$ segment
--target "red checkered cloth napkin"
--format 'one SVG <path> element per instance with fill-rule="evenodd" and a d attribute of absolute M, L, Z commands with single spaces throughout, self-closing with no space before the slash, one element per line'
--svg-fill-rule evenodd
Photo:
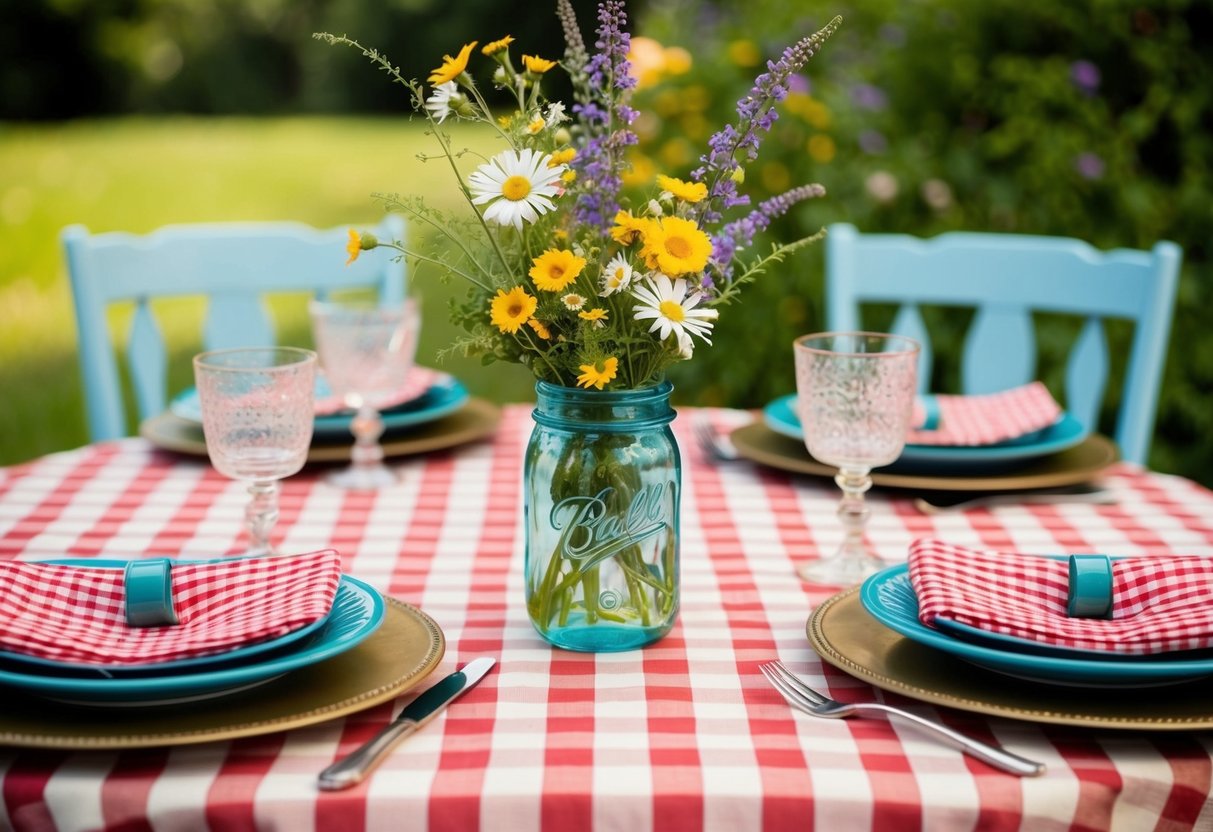
<path fill-rule="evenodd" d="M 219 653 L 289 633 L 323 618 L 331 608 L 341 576 L 340 555 L 332 549 L 307 554 L 173 563 L 170 575 L 178 625 L 132 628 L 125 619 L 124 569 L 27 562 L 0 563 L 0 650 L 56 661 L 100 665 L 144 665 Z"/>
<path fill-rule="evenodd" d="M 1141 655 L 1213 647 L 1213 559 L 1195 556 L 1147 556 L 1112 559 L 1112 619 L 1072 618 L 1067 616 L 1069 576 L 1067 559 L 976 550 L 935 540 L 918 540 L 909 547 L 909 576 L 919 602 L 919 620 L 928 627 L 941 617 L 989 632 L 1022 638 L 1043 644 L 1079 649 Z"/>
<path fill-rule="evenodd" d="M 422 396 L 434 385 L 447 382 L 450 378 L 449 374 L 430 368 L 414 366 L 409 370 L 406 381 L 401 388 L 376 402 L 376 406 L 382 410 L 400 406 Z M 316 399 L 313 410 L 317 416 L 326 416 L 350 411 L 341 396 L 331 395 Z"/>
<path fill-rule="evenodd" d="M 938 427 L 931 430 L 915 429 L 906 437 L 909 444 L 932 445 L 982 446 L 1009 440 L 1051 426 L 1064 412 L 1043 384 L 1038 381 L 993 394 L 971 395 L 938 395 L 934 397 L 939 411 Z M 915 424 L 921 424 L 923 419 L 917 418 Z"/>

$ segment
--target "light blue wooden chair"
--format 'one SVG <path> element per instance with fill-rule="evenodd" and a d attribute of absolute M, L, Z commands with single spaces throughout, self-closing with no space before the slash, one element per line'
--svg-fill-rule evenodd
<path fill-rule="evenodd" d="M 266 299 L 268 295 L 308 292 L 320 297 L 341 289 L 377 290 L 382 303 L 398 302 L 405 293 L 405 265 L 392 259 L 392 249 L 364 251 L 354 263 L 345 266 L 348 229 L 318 230 L 299 223 L 251 222 L 165 226 L 144 236 L 120 232 L 93 234 L 80 225 L 66 227 L 61 235 L 76 313 L 78 346 L 91 441 L 128 436 L 132 428 L 127 419 L 118 362 L 108 320 L 108 309 L 116 303 L 134 303 L 125 358 L 140 422 L 163 411 L 167 404 L 167 349 L 150 301 L 156 298 L 202 296 L 207 299 L 201 341 L 205 349 L 276 344 L 275 325 Z M 404 220 L 389 214 L 378 227 L 366 229 L 383 239 L 404 239 Z"/>
<path fill-rule="evenodd" d="M 1095 429 L 1110 369 L 1104 319 L 1125 319 L 1135 323 L 1114 434 L 1124 459 L 1144 464 L 1148 455 L 1166 352 L 1182 254 L 1176 243 L 1159 242 L 1149 251 L 1120 249 L 1104 252 L 1076 239 L 1011 234 L 954 232 L 927 239 L 895 234 L 864 234 L 848 223 L 829 226 L 825 252 L 827 317 L 829 329 L 841 331 L 860 329 L 862 304 L 890 304 L 899 306 L 891 330 L 918 339 L 923 345 L 919 381 L 922 392 L 930 391 L 931 341 L 919 309 L 923 306 L 969 307 L 976 311 L 965 337 L 961 369 L 961 392 L 975 394 L 1007 389 L 1037 379 L 1037 343 L 1032 311 L 1072 314 L 1086 319 L 1066 361 L 1064 381 L 1065 408 L 1088 429 Z"/>

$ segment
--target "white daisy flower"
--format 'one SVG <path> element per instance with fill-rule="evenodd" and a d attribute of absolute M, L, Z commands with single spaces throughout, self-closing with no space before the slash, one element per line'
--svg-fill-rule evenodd
<path fill-rule="evenodd" d="M 710 344 L 709 334 L 718 315 L 717 310 L 696 308 L 707 297 L 697 290 L 689 289 L 687 280 L 681 278 L 672 281 L 668 276 L 659 273 L 648 277 L 643 285 L 633 287 L 632 293 L 640 302 L 633 316 L 637 320 L 653 319 L 653 323 L 648 332 L 659 332 L 659 339 L 664 340 L 673 332 L 678 339 L 680 351 L 685 351 L 690 335 L 695 335 Z"/>
<path fill-rule="evenodd" d="M 561 191 L 560 177 L 568 167 L 564 164 L 548 167 L 549 155 L 526 148 L 520 151 L 506 150 L 493 157 L 488 163 L 480 165 L 469 177 L 468 181 L 474 204 L 489 203 L 484 212 L 484 219 L 502 225 L 512 225 L 521 232 L 523 222 L 534 222 L 539 216 L 555 208 L 550 199 Z"/>
<path fill-rule="evenodd" d="M 574 311 L 582 309 L 586 302 L 586 298 L 576 293 L 568 293 L 561 298 L 562 302 L 567 309 Z"/>
<path fill-rule="evenodd" d="M 618 253 L 609 261 L 602 274 L 602 291 L 599 292 L 599 296 L 604 297 L 627 289 L 632 280 L 634 272 L 632 267 L 622 253 Z"/>
<path fill-rule="evenodd" d="M 452 100 L 461 97 L 456 82 L 448 81 L 435 86 L 433 93 L 425 102 L 425 107 L 432 115 L 438 123 L 442 123 L 445 118 L 453 112 Z"/>

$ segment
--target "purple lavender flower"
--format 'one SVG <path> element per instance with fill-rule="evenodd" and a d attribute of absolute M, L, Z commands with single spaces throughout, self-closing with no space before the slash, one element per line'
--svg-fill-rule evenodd
<path fill-rule="evenodd" d="M 811 92 L 811 83 L 809 79 L 802 75 L 794 73 L 788 76 L 786 85 L 789 91 L 793 93 L 809 95 Z"/>
<path fill-rule="evenodd" d="M 763 134 L 769 131 L 777 116 L 774 107 L 788 95 L 789 78 L 808 62 L 828 37 L 836 31 L 841 22 L 841 17 L 836 17 L 823 28 L 786 49 L 779 60 L 767 64 L 767 72 L 758 76 L 750 93 L 736 104 L 738 119 L 736 126 L 728 125 L 709 139 L 709 152 L 701 157 L 702 165 L 690 174 L 695 181 L 708 181 L 708 197 L 700 205 L 699 219 L 701 223 L 719 222 L 723 210 L 736 205 L 748 204 L 748 198 L 738 195 L 731 175 L 739 165 L 738 155 L 749 161 L 755 160 Z"/>
<path fill-rule="evenodd" d="M 573 109 L 592 131 L 572 164 L 577 172 L 577 198 L 573 214 L 579 223 L 608 229 L 618 209 L 618 195 L 622 185 L 620 170 L 626 147 L 636 143 L 637 137 L 629 128 L 637 113 L 627 103 L 636 81 L 631 75 L 627 57 L 630 47 L 630 36 L 626 30 L 627 19 L 622 0 L 602 0 L 598 7 L 597 50 L 586 66 L 589 90 L 596 100 L 574 105 Z"/>
<path fill-rule="evenodd" d="M 1103 177 L 1105 169 L 1105 164 L 1100 156 L 1092 152 L 1083 152 L 1076 157 L 1074 164 L 1076 169 L 1080 175 L 1089 180 L 1097 180 Z"/>
<path fill-rule="evenodd" d="M 1101 83 L 1101 74 L 1099 68 L 1088 60 L 1077 60 L 1072 63 L 1070 69 L 1071 81 L 1083 92 L 1088 95 L 1094 95 Z"/>
<path fill-rule="evenodd" d="M 712 260 L 726 282 L 731 276 L 733 259 L 737 252 L 749 246 L 756 235 L 766 229 L 774 219 L 786 213 L 794 204 L 809 199 L 824 196 L 825 190 L 821 184 L 809 184 L 794 188 L 760 203 L 758 207 L 744 216 L 723 226 L 718 233 L 714 235 Z"/>

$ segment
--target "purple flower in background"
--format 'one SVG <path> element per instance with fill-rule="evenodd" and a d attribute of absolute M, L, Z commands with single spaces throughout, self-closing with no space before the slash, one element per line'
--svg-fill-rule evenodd
<path fill-rule="evenodd" d="M 707 181 L 709 195 L 700 205 L 699 221 L 704 224 L 719 221 L 723 210 L 733 206 L 748 204 L 748 197 L 738 194 L 733 174 L 744 161 L 753 161 L 757 156 L 759 145 L 764 134 L 768 132 L 776 119 L 775 105 L 786 98 L 792 76 L 799 71 L 841 24 L 841 17 L 835 17 L 822 29 L 787 48 L 778 61 L 767 61 L 767 72 L 758 76 L 750 92 L 736 104 L 737 125 L 728 125 L 709 139 L 709 152 L 701 157 L 702 165 L 690 173 L 694 181 Z"/>
<path fill-rule="evenodd" d="M 811 93 L 811 82 L 807 77 L 794 73 L 788 77 L 786 84 L 789 92 L 807 95 Z"/>
<path fill-rule="evenodd" d="M 854 86 L 851 91 L 852 99 L 858 107 L 873 111 L 883 111 L 887 106 L 887 95 L 882 89 L 870 84 L 862 83 Z"/>
<path fill-rule="evenodd" d="M 858 136 L 858 143 L 861 149 L 866 153 L 873 155 L 879 155 L 884 153 L 887 149 L 888 143 L 886 137 L 878 131 L 870 129 L 863 129 Z"/>
<path fill-rule="evenodd" d="M 1083 152 L 1076 157 L 1074 164 L 1076 169 L 1080 175 L 1089 180 L 1097 180 L 1103 177 L 1105 169 L 1105 164 L 1101 157 L 1094 153 L 1090 152 Z"/>
<path fill-rule="evenodd" d="M 1101 72 L 1096 65 L 1086 60 L 1077 60 L 1072 63 L 1070 69 L 1070 76 L 1072 81 L 1080 90 L 1089 95 L 1095 94 L 1101 83 Z"/>

